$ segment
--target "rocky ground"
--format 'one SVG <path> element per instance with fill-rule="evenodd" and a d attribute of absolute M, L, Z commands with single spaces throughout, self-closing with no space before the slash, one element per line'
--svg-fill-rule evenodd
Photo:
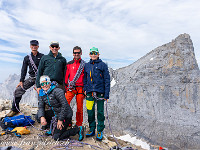
<path fill-rule="evenodd" d="M 52 136 L 45 136 L 43 131 L 38 130 L 41 128 L 39 123 L 35 122 L 34 127 L 28 127 L 28 129 L 32 132 L 28 135 L 22 135 L 21 139 L 17 137 L 13 134 L 9 134 L 1 136 L 0 137 L 0 145 L 1 147 L 8 146 L 15 146 L 24 150 L 32 149 L 37 150 L 55 149 L 60 148 L 65 149 L 66 146 L 75 150 L 79 150 L 80 149 L 84 150 L 95 149 L 103 149 L 107 150 L 114 146 L 116 146 L 115 140 L 112 138 L 108 129 L 105 129 L 104 136 L 105 134 L 104 139 L 102 142 L 96 141 L 95 137 L 91 138 L 86 138 L 81 142 L 77 141 L 78 137 L 78 135 L 70 138 L 72 139 L 65 141 L 55 141 L 50 137 Z M 33 118 L 34 118 L 34 114 L 37 112 L 37 108 L 32 108 L 32 107 L 25 104 L 21 104 L 20 106 L 21 110 L 25 115 L 29 115 Z M 5 101 L 0 103 L 0 108 L 1 114 L 0 112 L 0 117 L 4 117 L 6 113 L 8 113 L 11 106 L 11 105 L 10 101 Z M 121 140 L 117 140 L 121 147 L 129 146 L 133 148 L 135 150 L 135 149 L 140 150 L 144 150 L 142 148 L 127 142 Z M 87 124 L 83 124 L 86 128 L 86 132 L 88 128 Z M 119 133 L 115 133 L 116 137 L 121 135 Z M 3 133 L 2 129 L 0 127 L 0 133 Z M 158 149 L 157 145 L 152 149 Z M 56 147 L 60 145 L 63 145 L 60 147 Z"/>

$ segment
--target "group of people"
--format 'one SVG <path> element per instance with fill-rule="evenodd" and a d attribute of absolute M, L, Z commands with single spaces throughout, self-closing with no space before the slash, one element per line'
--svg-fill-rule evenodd
<path fill-rule="evenodd" d="M 44 128 L 49 127 L 51 122 L 54 122 L 55 126 L 55 130 L 53 131 L 52 135 L 55 140 L 62 140 L 70 136 L 79 135 L 79 141 L 83 140 L 84 136 L 84 127 L 82 126 L 83 120 L 83 102 L 86 97 L 86 105 L 88 116 L 89 130 L 86 134 L 86 137 L 96 136 L 97 141 L 101 141 L 103 137 L 103 131 L 105 127 L 104 122 L 105 118 L 104 113 L 104 101 L 109 99 L 110 85 L 110 77 L 107 65 L 99 58 L 99 52 L 98 48 L 92 47 L 89 52 L 90 60 L 88 63 L 81 59 L 82 49 L 78 46 L 73 47 L 73 60 L 68 62 L 66 60 L 59 51 L 60 47 L 59 42 L 52 41 L 49 46 L 50 50 L 48 56 L 38 52 L 39 44 L 37 40 L 30 41 L 31 54 L 24 57 L 23 65 L 22 65 L 20 81 L 15 90 L 11 111 L 6 115 L 10 117 L 20 113 L 19 104 L 23 94 L 31 87 L 36 84 L 38 96 L 38 108 L 37 119 Z M 72 120 L 73 112 L 70 106 L 70 103 L 74 96 L 76 96 L 77 109 L 76 116 L 76 125 L 67 130 L 67 127 L 72 126 Z M 95 103 L 97 103 L 97 134 L 96 131 L 95 107 Z M 29 67 L 29 77 L 25 79 Z"/>

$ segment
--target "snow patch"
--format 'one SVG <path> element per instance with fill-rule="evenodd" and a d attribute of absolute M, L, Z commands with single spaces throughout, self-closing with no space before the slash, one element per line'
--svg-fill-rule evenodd
<path fill-rule="evenodd" d="M 113 78 L 111 82 L 111 87 L 113 87 L 116 83 L 115 79 Z"/>
<path fill-rule="evenodd" d="M 137 137 L 132 137 L 128 134 L 123 136 L 117 137 L 115 137 L 121 140 L 126 141 L 138 146 L 142 146 L 140 147 L 146 150 L 150 150 L 150 145 L 145 142 L 141 140 L 136 138 Z"/>
<path fill-rule="evenodd" d="M 152 61 L 154 58 L 149 59 Z"/>

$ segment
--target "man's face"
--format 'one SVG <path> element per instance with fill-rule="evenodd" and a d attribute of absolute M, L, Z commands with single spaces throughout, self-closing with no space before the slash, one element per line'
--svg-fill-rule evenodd
<path fill-rule="evenodd" d="M 89 55 L 92 60 L 97 60 L 100 54 L 98 52 L 92 51 L 94 52 L 90 52 Z"/>
<path fill-rule="evenodd" d="M 47 91 L 50 87 L 51 83 L 46 81 L 44 81 L 40 84 L 41 86 L 41 88 L 45 91 Z"/>
<path fill-rule="evenodd" d="M 55 57 L 56 55 L 57 57 L 58 51 L 60 48 L 58 45 L 52 45 L 51 44 L 50 49 Z"/>
<path fill-rule="evenodd" d="M 80 59 L 82 54 L 80 49 L 76 49 L 73 51 L 73 55 L 75 60 L 79 60 Z"/>
<path fill-rule="evenodd" d="M 39 47 L 38 45 L 30 45 L 31 50 L 33 51 L 37 51 Z"/>

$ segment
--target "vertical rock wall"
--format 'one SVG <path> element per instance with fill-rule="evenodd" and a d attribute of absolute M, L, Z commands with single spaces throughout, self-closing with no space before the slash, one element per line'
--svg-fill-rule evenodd
<path fill-rule="evenodd" d="M 163 145 L 172 149 L 200 149 L 199 136 L 200 126 L 199 122 L 200 120 L 200 76 L 200 72 L 195 57 L 193 45 L 189 35 L 187 34 L 182 34 L 171 42 L 155 49 L 134 63 L 126 67 L 116 70 L 112 73 L 114 78 L 117 83 L 112 87 L 110 96 L 109 113 L 113 122 L 112 124 L 115 129 L 122 130 L 126 130 L 144 138 L 156 144 Z"/>

